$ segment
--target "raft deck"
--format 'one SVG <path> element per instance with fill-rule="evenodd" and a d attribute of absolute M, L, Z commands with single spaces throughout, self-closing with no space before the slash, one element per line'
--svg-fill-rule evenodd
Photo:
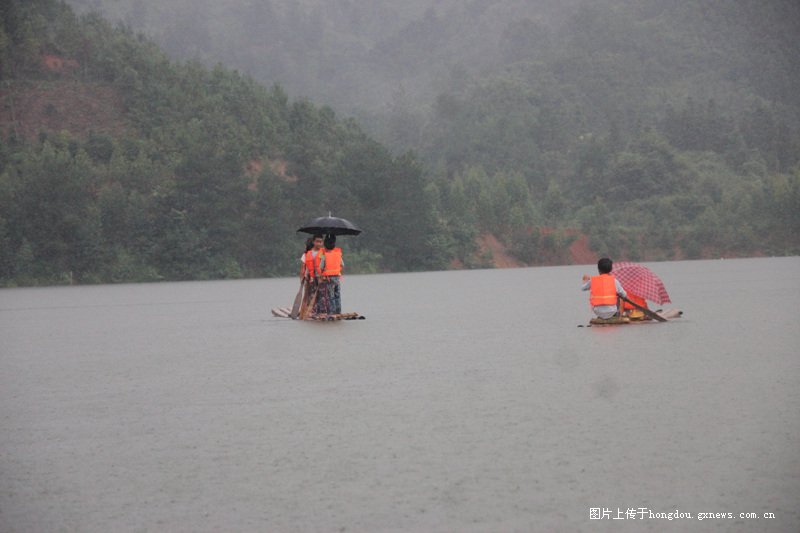
<path fill-rule="evenodd" d="M 628 317 L 620 317 L 617 316 L 606 319 L 597 317 L 590 319 L 590 325 L 614 325 L 627 324 L 632 322 Z"/>
<path fill-rule="evenodd" d="M 351 320 L 364 320 L 365 317 L 355 312 L 349 312 L 351 313 L 329 314 L 324 314 L 311 316 L 304 320 L 315 321 L 328 321 Z M 281 318 L 291 318 L 291 308 L 273 308 L 271 311 L 273 316 Z"/>
<path fill-rule="evenodd" d="M 599 326 L 605 326 L 629 324 L 644 323 L 648 323 L 653 320 L 648 317 L 633 319 L 626 317 L 615 316 L 607 319 L 596 317 L 590 319 L 590 325 Z M 682 310 L 676 309 L 657 310 L 656 313 L 666 321 L 681 317 L 683 314 Z"/>

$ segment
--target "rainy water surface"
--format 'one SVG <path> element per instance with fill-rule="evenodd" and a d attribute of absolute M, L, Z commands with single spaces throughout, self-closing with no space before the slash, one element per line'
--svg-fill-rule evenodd
<path fill-rule="evenodd" d="M 271 317 L 269 308 L 291 305 L 299 282 L 291 279 L 1 290 L 0 298 L 0 530 L 7 531 L 290 531 L 593 531 L 607 528 L 590 517 L 590 509 L 608 510 L 606 523 L 635 509 L 636 530 L 800 531 L 800 332 L 800 258 L 652 263 L 685 317 L 668 323 L 586 329 L 590 313 L 579 279 L 590 266 L 345 277 L 342 290 L 344 311 L 360 311 L 368 320 L 334 323 L 306 323 Z M 692 514 L 676 523 L 641 512 Z M 731 513 L 730 517 L 697 520 L 704 512 Z"/>

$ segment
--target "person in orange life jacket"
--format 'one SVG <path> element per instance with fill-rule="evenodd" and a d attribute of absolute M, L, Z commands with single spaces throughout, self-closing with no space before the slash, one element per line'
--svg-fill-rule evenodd
<path fill-rule="evenodd" d="M 301 308 L 301 314 L 305 319 L 309 313 L 314 311 L 310 307 L 317 290 L 317 281 L 319 273 L 319 263 L 321 258 L 323 243 L 323 239 L 322 235 L 315 235 L 310 239 L 311 247 L 303 256 L 303 264 L 302 273 L 306 280 L 305 294 Z"/>
<path fill-rule="evenodd" d="M 309 237 L 306 241 L 305 246 L 305 251 L 302 255 L 300 259 L 301 266 L 299 275 L 301 279 L 306 277 L 307 268 L 306 263 L 306 254 L 314 247 L 314 243 L 313 238 Z"/>
<path fill-rule="evenodd" d="M 603 319 L 610 318 L 617 314 L 618 310 L 617 301 L 619 296 L 627 297 L 627 294 L 619 282 L 611 273 L 613 266 L 613 262 L 608 258 L 601 258 L 597 264 L 599 275 L 591 277 L 587 275 L 582 276 L 584 283 L 581 290 L 590 290 L 590 303 L 596 316 Z"/>
<path fill-rule="evenodd" d="M 340 291 L 341 283 L 341 275 L 344 264 L 342 257 L 342 250 L 336 246 L 336 235 L 327 235 L 324 241 L 325 248 L 321 251 L 322 257 L 320 264 L 320 269 L 321 275 L 319 283 L 317 302 L 315 309 L 316 314 L 341 314 L 341 295 Z"/>
<path fill-rule="evenodd" d="M 314 235 L 312 241 L 312 248 L 304 254 L 305 274 L 310 281 L 316 281 L 321 272 L 320 267 L 323 251 L 323 246 L 324 240 L 322 235 Z"/>
<path fill-rule="evenodd" d="M 634 320 L 641 320 L 645 319 L 645 313 L 627 302 L 623 302 L 623 313 L 631 319 Z M 648 308 L 646 301 L 643 297 L 630 293 L 628 293 L 626 298 L 644 308 Z"/>

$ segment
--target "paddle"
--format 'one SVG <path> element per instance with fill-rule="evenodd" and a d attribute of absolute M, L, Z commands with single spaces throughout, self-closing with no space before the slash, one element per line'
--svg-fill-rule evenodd
<path fill-rule="evenodd" d="M 295 299 L 293 305 L 290 315 L 290 318 L 297 319 L 299 314 L 303 296 L 303 291 L 304 287 L 305 279 L 301 279 L 301 284 Z"/>
<path fill-rule="evenodd" d="M 656 313 L 645 307 L 643 307 L 632 301 L 623 296 L 619 296 L 622 300 L 628 303 L 637 309 L 641 311 L 647 316 L 651 318 L 660 322 L 667 322 L 667 319 L 664 318 Z"/>
<path fill-rule="evenodd" d="M 313 311 L 314 306 L 316 301 L 317 291 L 313 286 L 311 282 L 306 282 L 306 293 L 301 307 L 299 319 L 306 320 Z"/>

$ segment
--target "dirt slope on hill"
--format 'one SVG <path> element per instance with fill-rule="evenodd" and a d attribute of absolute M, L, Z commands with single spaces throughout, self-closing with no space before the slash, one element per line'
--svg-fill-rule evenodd
<path fill-rule="evenodd" d="M 36 82 L 24 81 L 11 82 L 0 88 L 0 133 L 6 138 L 13 134 L 24 139 L 33 140 L 42 132 L 52 132 L 69 131 L 73 136 L 84 138 L 91 132 L 119 135 L 124 133 L 129 127 L 125 117 L 125 109 L 121 97 L 115 89 L 107 85 L 85 83 L 71 79 L 63 79 Z"/>

